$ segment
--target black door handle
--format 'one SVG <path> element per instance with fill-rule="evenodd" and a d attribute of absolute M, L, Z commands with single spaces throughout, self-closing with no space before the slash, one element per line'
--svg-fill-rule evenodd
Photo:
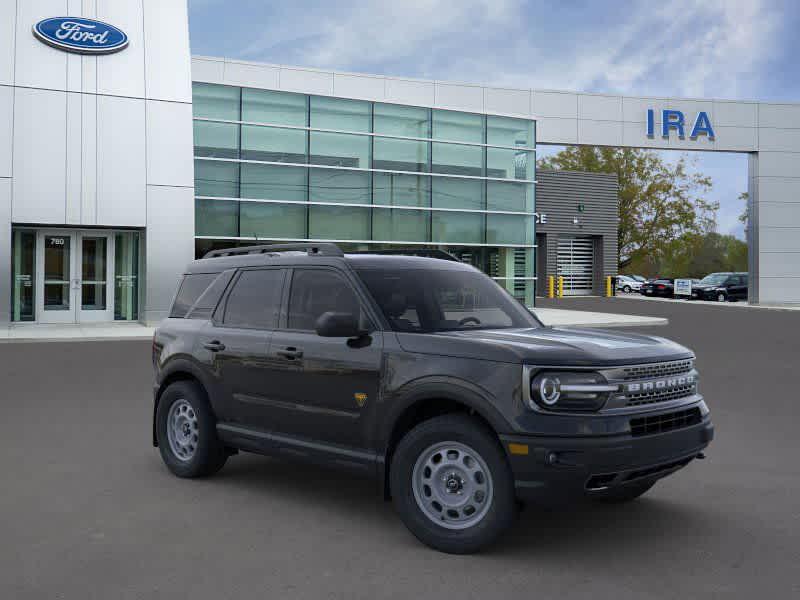
<path fill-rule="evenodd" d="M 277 355 L 287 359 L 288 360 L 292 360 L 299 359 L 303 357 L 303 352 L 294 347 L 288 347 L 283 350 L 280 350 L 276 352 Z"/>
<path fill-rule="evenodd" d="M 214 340 L 209 342 L 205 342 L 203 345 L 204 348 L 209 350 L 215 352 L 221 351 L 225 349 L 225 345 L 218 340 Z"/>

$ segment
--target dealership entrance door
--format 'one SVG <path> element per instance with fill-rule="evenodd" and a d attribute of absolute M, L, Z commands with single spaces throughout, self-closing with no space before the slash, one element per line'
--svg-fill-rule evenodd
<path fill-rule="evenodd" d="M 12 260 L 14 274 L 12 284 L 12 320 L 45 323 L 88 323 L 138 319 L 139 234 L 135 231 L 116 231 L 100 229 L 81 230 L 73 229 L 15 229 L 13 233 Z"/>

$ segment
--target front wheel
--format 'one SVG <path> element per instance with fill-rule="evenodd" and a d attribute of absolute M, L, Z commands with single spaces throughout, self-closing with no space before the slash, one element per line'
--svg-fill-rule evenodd
<path fill-rule="evenodd" d="M 475 552 L 493 541 L 511 525 L 517 513 L 512 472 L 496 436 L 481 423 L 464 415 L 444 415 L 424 422 L 413 429 L 401 440 L 392 458 L 390 474 L 390 485 L 394 506 L 407 528 L 422 542 L 433 548 L 447 553 L 462 554 Z"/>
<path fill-rule="evenodd" d="M 724 293 L 720 292 L 717 296 L 717 301 L 720 302 L 724 302 L 727 300 L 727 296 Z"/>
<path fill-rule="evenodd" d="M 623 292 L 627 293 L 631 293 L 631 288 L 629 285 L 625 285 L 623 288 Z"/>
<path fill-rule="evenodd" d="M 180 477 L 193 478 L 212 475 L 222 468 L 227 459 L 226 450 L 216 435 L 216 420 L 211 410 L 204 390 L 198 383 L 191 381 L 178 381 L 169 385 L 161 395 L 156 412 L 156 428 L 159 450 L 165 464 L 172 473 Z"/>

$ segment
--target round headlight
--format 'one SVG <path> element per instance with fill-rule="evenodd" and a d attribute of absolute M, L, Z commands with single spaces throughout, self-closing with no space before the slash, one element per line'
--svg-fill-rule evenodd
<path fill-rule="evenodd" d="M 545 376 L 540 379 L 538 384 L 539 396 L 546 405 L 551 406 L 557 403 L 560 397 L 560 380 L 556 377 Z"/>

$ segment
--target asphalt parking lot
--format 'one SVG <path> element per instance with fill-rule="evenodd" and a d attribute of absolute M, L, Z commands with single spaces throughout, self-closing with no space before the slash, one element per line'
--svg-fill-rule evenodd
<path fill-rule="evenodd" d="M 796 383 L 800 369 L 800 311 L 728 310 L 713 305 L 643 302 L 621 299 L 567 299 L 541 302 L 542 306 L 669 317 L 670 326 L 642 330 L 687 344 L 697 352 L 702 389 L 713 412 L 718 434 L 706 458 L 657 485 L 644 499 L 627 506 L 583 505 L 546 511 L 526 509 L 515 529 L 491 550 L 476 556 L 447 556 L 428 549 L 413 539 L 370 483 L 345 474 L 250 455 L 234 457 L 216 478 L 196 481 L 179 480 L 167 473 L 150 441 L 150 343 L 141 341 L 0 344 L 0 463 L 4 479 L 0 496 L 0 598 L 126 599 L 131 598 L 532 598 L 800 598 L 800 397 Z"/>

